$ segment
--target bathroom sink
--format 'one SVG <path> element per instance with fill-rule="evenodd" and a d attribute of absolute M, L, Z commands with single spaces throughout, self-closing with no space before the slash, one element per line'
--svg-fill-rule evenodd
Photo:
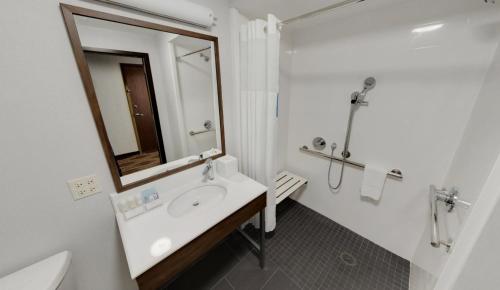
<path fill-rule="evenodd" d="M 219 202 L 223 200 L 226 196 L 227 190 L 224 186 L 216 184 L 205 185 L 197 186 L 186 191 L 182 193 L 171 202 L 168 207 L 167 210 L 170 215 L 174 217 L 180 217 L 194 211 Z"/>

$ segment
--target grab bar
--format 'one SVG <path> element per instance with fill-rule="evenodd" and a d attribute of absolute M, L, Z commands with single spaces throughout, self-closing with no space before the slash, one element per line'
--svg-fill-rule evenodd
<path fill-rule="evenodd" d="M 194 131 L 190 131 L 189 134 L 191 136 L 197 135 L 200 134 L 209 132 L 214 131 L 216 130 L 212 129 L 205 129 L 207 130 Z"/>
<path fill-rule="evenodd" d="M 434 185 L 430 185 L 429 198 L 430 202 L 431 214 L 432 227 L 431 232 L 431 245 L 436 248 L 440 246 L 441 244 L 439 232 L 438 222 L 437 207 L 436 191 L 437 191 L 436 187 Z M 449 249 L 450 245 L 449 244 L 445 244 Z"/>
<path fill-rule="evenodd" d="M 439 191 L 434 185 L 430 185 L 429 196 L 431 212 L 431 222 L 432 226 L 431 233 L 431 245 L 436 248 L 439 248 L 443 244 L 449 252 L 453 241 L 450 238 L 448 242 L 440 240 L 439 227 L 439 223 L 437 202 L 440 201 L 445 203 L 448 208 L 448 212 L 452 212 L 456 205 L 460 205 L 466 207 L 464 208 L 469 208 L 472 204 L 468 202 L 458 199 L 458 191 L 455 187 L 448 191 L 444 188 Z"/>
<path fill-rule="evenodd" d="M 304 145 L 298 149 L 302 152 L 309 153 L 309 154 L 328 159 L 331 159 L 335 161 L 342 162 L 342 158 L 331 156 L 319 151 L 309 149 L 308 147 Z M 392 169 L 391 171 L 387 173 L 387 176 L 390 177 L 397 179 L 402 179 L 403 177 L 401 170 L 397 169 Z M 361 163 L 353 161 L 346 159 L 345 163 L 356 167 L 364 169 L 365 165 Z"/>

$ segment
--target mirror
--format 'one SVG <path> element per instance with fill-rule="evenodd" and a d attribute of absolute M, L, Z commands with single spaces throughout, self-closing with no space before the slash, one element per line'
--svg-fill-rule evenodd
<path fill-rule="evenodd" d="M 192 32 L 67 5 L 62 5 L 64 15 L 81 75 L 118 192 L 200 164 L 207 158 L 217 158 L 225 154 L 223 131 L 217 37 Z"/>

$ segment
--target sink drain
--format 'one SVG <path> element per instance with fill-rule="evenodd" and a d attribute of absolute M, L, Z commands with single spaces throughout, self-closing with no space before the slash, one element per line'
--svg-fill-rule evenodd
<path fill-rule="evenodd" d="M 199 201 L 195 201 L 195 203 L 194 201 L 192 205 L 196 207 L 197 206 L 200 204 Z"/>
<path fill-rule="evenodd" d="M 350 266 L 352 267 L 357 266 L 357 261 L 355 257 L 349 253 L 345 252 L 342 252 L 339 256 L 340 259 L 345 265 Z"/>

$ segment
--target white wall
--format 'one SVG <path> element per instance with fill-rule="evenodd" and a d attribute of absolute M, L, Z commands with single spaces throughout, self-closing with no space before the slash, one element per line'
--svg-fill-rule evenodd
<path fill-rule="evenodd" d="M 483 84 L 459 146 L 445 180 L 442 185 L 448 187 L 455 186 L 459 188 L 460 198 L 470 202 L 475 203 L 484 184 L 493 167 L 496 157 L 500 152 L 500 131 L 492 130 L 492 126 L 500 123 L 500 115 L 497 111 L 500 107 L 500 100 L 497 95 L 500 88 L 500 49 L 497 48 L 494 58 Z M 414 255 L 413 262 L 433 275 L 436 280 L 449 255 L 445 253 L 443 249 L 436 249 L 429 246 L 430 228 L 429 222 Z M 460 238 L 463 225 L 472 209 L 466 209 L 458 207 L 451 213 L 447 215 L 445 211 L 441 211 L 444 223 L 441 228 L 441 239 L 446 240 L 450 238 L 454 240 Z M 498 13 L 496 18 L 500 20 L 500 13 Z"/>
<path fill-rule="evenodd" d="M 402 1 L 393 3 L 389 8 L 372 6 L 353 14 L 351 8 L 340 11 L 334 18 L 330 15 L 313 20 L 314 24 L 296 28 L 293 33 L 293 46 L 287 168 L 309 178 L 310 182 L 304 193 L 295 198 L 302 203 L 406 259 L 410 259 L 415 251 L 428 220 L 427 192 L 429 184 L 442 184 L 459 143 L 497 44 L 498 36 L 491 32 L 491 18 L 479 11 L 484 3 L 465 3 L 468 1 Z M 373 162 L 389 169 L 400 168 L 405 176 L 402 181 L 387 179 L 382 199 L 378 204 L 360 200 L 359 192 L 363 171 L 347 166 L 342 189 L 335 193 L 329 191 L 327 185 L 328 162 L 299 152 L 299 146 L 309 145 L 314 137 L 323 136 L 330 144 L 334 141 L 339 144 L 338 155 L 342 148 L 349 109 L 349 96 L 354 90 L 361 90 L 363 79 L 373 75 L 378 81 L 377 86 L 368 95 L 369 106 L 360 108 L 355 115 L 351 139 L 351 159 L 365 163 Z M 418 35 L 412 32 L 413 28 L 433 22 L 445 23 L 441 30 Z M 334 181 L 338 176 L 339 168 L 336 164 Z"/>
<path fill-rule="evenodd" d="M 139 151 L 138 145 L 132 120 L 121 69 L 120 63 L 142 64 L 141 58 L 136 58 L 112 55 L 106 55 L 90 53 L 86 55 L 87 62 L 90 70 L 100 109 L 109 139 L 115 155 Z"/>
<path fill-rule="evenodd" d="M 286 29 L 281 31 L 280 52 L 280 72 L 279 85 L 280 91 L 279 91 L 278 114 L 278 158 L 278 172 L 286 169 L 288 145 L 289 124 L 290 98 L 290 76 L 292 61 L 292 57 L 293 51 L 291 42 L 292 40 L 292 33 Z"/>
<path fill-rule="evenodd" d="M 490 217 L 467 259 L 464 267 L 451 289 L 458 290 L 480 289 L 485 290 L 495 290 L 499 288 L 500 282 L 500 277 L 498 274 L 498 263 L 499 253 L 498 246 L 500 242 L 500 231 L 498 230 L 500 227 L 500 203 L 497 202 L 493 212 Z M 500 192 L 496 192 L 497 196 Z"/>
<path fill-rule="evenodd" d="M 0 127 L 2 138 L 0 186 L 3 198 L 0 204 L 0 276 L 64 249 L 70 250 L 74 253 L 71 267 L 76 273 L 78 289 L 107 290 L 137 289 L 129 275 L 108 194 L 114 191 L 113 185 L 79 74 L 61 14 L 58 1 L 36 1 L 21 0 L 4 2 L 0 14 L 1 39 L 0 70 L 2 82 L 1 96 L 3 112 L 0 116 Z M 194 2 L 213 8 L 218 18 L 218 24 L 211 32 L 219 37 L 221 56 L 222 84 L 225 103 L 224 109 L 229 111 L 231 104 L 231 63 L 228 20 L 228 5 L 226 1 L 214 0 Z M 96 172 L 103 189 L 102 193 L 77 202 L 73 201 L 66 184 L 66 180 Z M 84 1 L 70 0 L 64 2 L 162 23 L 159 18 L 153 18 Z M 231 132 L 229 127 L 227 137 L 231 146 Z M 226 116 L 226 121 L 229 125 L 232 121 Z"/>
<path fill-rule="evenodd" d="M 500 168 L 500 156 L 497 157 L 494 165 L 473 207 L 469 216 L 464 223 L 462 232 L 454 247 L 434 289 L 437 290 L 460 289 L 482 289 L 489 290 L 498 289 L 499 282 L 497 273 L 498 253 L 497 245 L 499 240 L 498 231 L 499 210 Z"/>
<path fill-rule="evenodd" d="M 217 147 L 216 136 L 216 131 L 209 132 L 193 136 L 190 136 L 187 132 L 205 130 L 203 125 L 206 120 L 210 120 L 215 130 L 215 114 L 213 98 L 217 98 L 211 93 L 215 90 L 212 86 L 212 78 L 216 76 L 212 74 L 212 63 L 211 50 L 203 51 L 204 55 L 211 57 L 207 62 L 198 54 L 190 55 L 177 61 L 177 69 L 180 92 L 180 97 L 182 100 L 182 107 L 187 136 L 188 155 L 199 155 L 200 153 Z M 175 50 L 177 56 L 192 52 L 194 49 L 175 45 Z M 206 41 L 206 46 L 210 46 L 210 42 Z"/>

